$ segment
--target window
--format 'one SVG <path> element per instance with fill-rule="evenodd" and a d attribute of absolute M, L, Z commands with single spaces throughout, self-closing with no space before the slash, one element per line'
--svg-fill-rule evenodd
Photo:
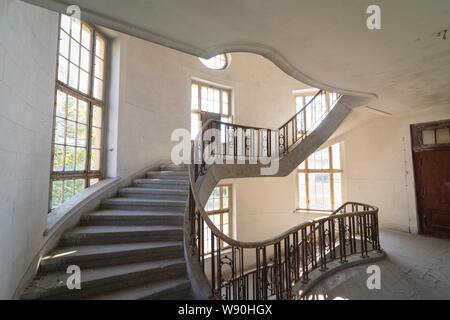
<path fill-rule="evenodd" d="M 343 172 L 342 168 L 340 144 L 336 144 L 332 146 L 319 151 L 312 155 L 298 167 L 298 206 L 299 210 L 333 211 L 340 207 L 343 201 L 342 192 L 342 176 Z"/>
<path fill-rule="evenodd" d="M 199 59 L 207 68 L 217 70 L 222 70 L 226 68 L 229 64 L 229 56 L 226 54 L 220 54 L 218 55 L 213 57 L 209 59 L 207 59 L 199 58 Z"/>
<path fill-rule="evenodd" d="M 54 130 L 52 142 L 52 152 L 50 198 L 49 209 L 55 208 L 87 187 L 96 183 L 102 178 L 102 160 L 105 102 L 104 96 L 106 41 L 103 36 L 94 29 L 76 18 L 71 18 L 65 15 L 60 15 L 60 21 L 58 55 L 54 123 Z"/>
<path fill-rule="evenodd" d="M 193 140 L 196 137 L 202 126 L 202 121 L 206 119 L 206 114 L 208 113 L 217 116 L 222 122 L 232 123 L 231 103 L 231 90 L 222 88 L 199 82 L 193 81 L 191 87 L 191 136 Z"/>
<path fill-rule="evenodd" d="M 232 208 L 230 190 L 231 192 L 231 186 L 227 185 L 228 186 L 219 186 L 214 189 L 205 207 L 205 210 L 210 218 L 214 225 L 227 236 L 231 237 L 231 206 Z M 205 223 L 204 228 L 204 250 L 205 254 L 211 253 L 211 230 Z"/>
<path fill-rule="evenodd" d="M 299 114 L 297 120 L 297 126 L 299 133 L 304 133 L 305 127 L 307 132 L 313 131 L 317 127 L 324 116 L 333 108 L 336 101 L 339 95 L 335 93 L 326 93 L 316 98 L 316 100 L 307 107 L 305 114 Z M 296 106 L 296 111 L 297 113 L 305 107 L 315 96 L 316 92 L 311 92 L 310 94 L 306 93 L 302 94 L 294 95 Z"/>

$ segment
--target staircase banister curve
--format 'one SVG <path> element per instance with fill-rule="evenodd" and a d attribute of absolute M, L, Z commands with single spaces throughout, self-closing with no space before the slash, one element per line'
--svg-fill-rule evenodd
<path fill-rule="evenodd" d="M 190 192 L 185 231 L 189 249 L 195 258 L 203 276 L 209 283 L 213 299 L 267 299 L 274 296 L 279 299 L 295 297 L 298 283 L 307 283 L 310 279 L 309 273 L 320 268 L 321 271 L 327 270 L 327 263 L 336 260 L 345 263 L 348 256 L 360 253 L 362 258 L 367 258 L 370 252 L 381 251 L 378 226 L 378 207 L 356 202 L 346 202 L 329 215 L 303 222 L 271 238 L 252 242 L 236 240 L 221 231 L 211 220 L 201 200 L 200 193 L 205 197 L 205 191 L 212 186 L 210 182 L 206 190 L 201 190 L 202 181 L 199 177 L 214 176 L 214 185 L 223 176 L 210 168 L 205 159 L 211 156 L 230 157 L 235 160 L 256 158 L 270 157 L 274 156 L 282 159 L 294 150 L 290 148 L 303 141 L 317 128 L 321 128 L 320 121 L 335 108 L 330 106 L 332 97 L 317 98 L 327 93 L 320 89 L 315 96 L 298 112 L 279 129 L 261 128 L 228 123 L 213 119 L 209 120 L 203 125 L 192 143 L 189 171 Z M 305 110 L 309 107 L 325 112 L 313 119 L 306 125 L 306 116 L 312 113 Z M 350 109 L 341 102 L 340 119 L 344 119 Z M 218 143 L 219 148 L 204 154 L 207 144 Z M 207 133 L 210 128 L 220 131 L 220 135 Z M 334 106 L 345 96 L 334 96 Z M 324 104 L 325 98 L 329 104 L 325 111 Z M 272 141 L 276 141 L 275 152 L 272 148 Z M 204 271 L 207 265 L 210 270 L 209 275 Z M 196 157 L 201 150 L 200 162 Z"/>
<path fill-rule="evenodd" d="M 205 210 L 203 205 L 201 203 L 199 196 L 195 187 L 194 177 L 193 166 L 191 165 L 189 177 L 193 196 L 196 204 L 196 208 L 200 211 L 202 217 L 207 225 L 218 238 L 231 246 L 246 248 L 257 248 L 269 246 L 281 241 L 288 237 L 290 235 L 314 224 L 327 221 L 333 219 L 335 215 L 339 214 L 339 217 L 343 218 L 357 215 L 361 213 L 374 212 L 372 213 L 378 212 L 379 208 L 369 205 L 356 202 L 347 202 L 342 205 L 336 210 L 328 216 L 312 219 L 295 226 L 276 236 L 265 240 L 252 242 L 239 241 L 231 238 L 218 229 L 211 220 Z M 355 205 L 362 206 L 370 210 L 348 213 L 341 213 L 340 211 L 348 205 Z"/>

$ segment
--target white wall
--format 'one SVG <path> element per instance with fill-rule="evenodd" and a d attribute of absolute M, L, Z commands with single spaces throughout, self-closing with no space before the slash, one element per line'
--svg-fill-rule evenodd
<path fill-rule="evenodd" d="M 10 298 L 29 264 L 39 248 L 46 226 L 48 206 L 52 119 L 54 100 L 58 15 L 19 1 L 7 0 L 0 0 L 0 215 L 0 299 Z"/>
<path fill-rule="evenodd" d="M 414 176 L 412 158 L 410 124 L 450 119 L 450 105 L 444 106 L 425 109 L 422 112 L 407 116 L 390 118 L 380 117 L 369 123 L 360 126 L 335 139 L 335 141 L 344 141 L 344 178 L 346 182 L 348 200 L 364 202 L 378 206 L 380 210 L 379 214 L 381 226 L 414 233 L 418 233 Z"/>
<path fill-rule="evenodd" d="M 230 67 L 222 71 L 208 69 L 195 57 L 132 37 L 116 33 L 115 40 L 120 42 L 120 89 L 118 119 L 118 141 L 116 150 L 109 150 L 111 158 L 117 149 L 117 168 L 116 175 L 126 176 L 143 168 L 156 161 L 165 160 L 169 161 L 172 148 L 175 144 L 169 140 L 174 129 L 181 128 L 190 129 L 190 83 L 193 78 L 206 80 L 223 86 L 232 88 L 235 99 L 235 122 L 249 125 L 277 127 L 295 112 L 295 106 L 292 97 L 292 90 L 306 88 L 303 84 L 286 75 L 268 60 L 258 55 L 241 53 L 233 54 Z M 115 175 L 110 170 L 108 175 Z"/>

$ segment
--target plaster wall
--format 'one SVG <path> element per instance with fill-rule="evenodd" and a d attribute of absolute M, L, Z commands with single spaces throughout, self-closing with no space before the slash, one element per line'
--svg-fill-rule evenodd
<path fill-rule="evenodd" d="M 54 101 L 58 14 L 19 1 L 7 0 L 0 0 L 0 155 L 0 299 L 10 299 L 22 276 L 40 247 L 47 221 L 51 146 Z"/>

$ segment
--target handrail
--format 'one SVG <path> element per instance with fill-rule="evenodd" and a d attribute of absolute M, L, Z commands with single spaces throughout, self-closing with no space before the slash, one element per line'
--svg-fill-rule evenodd
<path fill-rule="evenodd" d="M 300 110 L 293 116 L 281 126 L 279 128 L 280 130 L 290 122 L 298 117 L 301 113 L 305 112 L 306 108 L 321 94 L 322 94 L 323 90 L 319 90 L 309 102 Z"/>
<path fill-rule="evenodd" d="M 204 141 L 211 143 L 219 141 L 219 146 L 226 146 L 224 151 L 219 149 L 211 152 L 221 156 L 244 157 L 267 157 L 273 155 L 271 145 L 273 132 L 278 140 L 278 150 L 282 155 L 288 152 L 290 146 L 308 135 L 306 118 L 307 110 L 317 104 L 315 100 L 326 92 L 321 90 L 303 108 L 279 129 L 270 129 L 231 124 L 215 120 L 209 120 L 202 127 L 193 143 L 193 151 L 200 140 L 201 160 L 196 162 L 195 151 L 191 153 L 191 164 L 189 168 L 190 191 L 189 196 L 189 236 L 190 246 L 204 272 L 208 261 L 210 268 L 208 275 L 214 297 L 220 299 L 266 299 L 273 294 L 278 298 L 291 298 L 293 285 L 300 280 L 308 281 L 308 273 L 318 267 L 325 269 L 328 261 L 339 259 L 344 263 L 348 254 L 360 253 L 362 257 L 367 256 L 369 251 L 380 249 L 378 230 L 378 207 L 348 201 L 328 216 L 304 222 L 272 238 L 254 242 L 239 241 L 231 238 L 219 230 L 210 219 L 203 206 L 197 190 L 197 180 L 199 176 L 206 173 L 206 162 L 204 158 Z M 299 138 L 297 122 L 301 114 L 303 132 Z M 221 133 L 207 133 L 211 129 L 217 130 Z M 358 250 L 356 244 L 357 238 L 361 243 Z M 247 257 L 249 251 L 257 254 Z M 311 128 L 317 124 L 310 121 Z M 268 263 L 267 259 L 272 259 L 273 263 Z M 204 253 L 208 251 L 208 260 Z M 279 138 L 275 133 L 281 133 Z M 208 237 L 210 242 L 204 242 Z M 230 269 L 225 273 L 224 268 Z M 211 233 L 205 236 L 205 232 Z"/>

